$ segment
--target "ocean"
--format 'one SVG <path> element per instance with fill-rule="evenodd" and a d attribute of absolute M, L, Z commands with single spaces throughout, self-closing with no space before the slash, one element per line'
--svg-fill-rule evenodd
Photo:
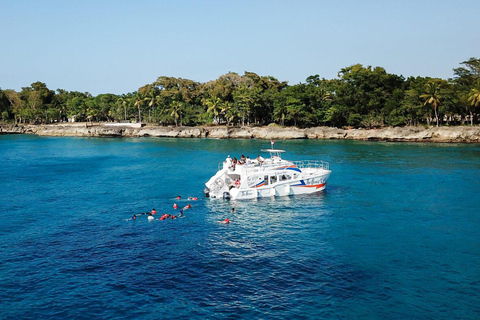
<path fill-rule="evenodd" d="M 480 145 L 306 140 L 276 141 L 275 147 L 286 150 L 284 158 L 290 160 L 318 159 L 329 162 L 332 172 L 325 192 L 309 195 L 241 201 L 203 198 L 204 185 L 227 155 L 257 157 L 260 149 L 269 147 L 269 141 L 200 139 L 39 137 L 31 135 L 0 135 L 0 319 L 376 319 L 480 319 Z M 174 203 L 181 207 L 192 204 L 180 219 L 147 221 L 147 215 L 138 215 L 136 220 L 129 220 L 133 215 L 156 209 L 158 219 L 162 213 L 177 214 Z M 217 223 L 226 218 L 232 220 L 229 225 Z"/>

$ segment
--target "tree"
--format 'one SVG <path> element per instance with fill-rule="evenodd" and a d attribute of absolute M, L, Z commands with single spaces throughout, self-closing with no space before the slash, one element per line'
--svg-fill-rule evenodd
<path fill-rule="evenodd" d="M 396 107 L 400 104 L 401 100 L 399 96 L 394 94 L 396 89 L 403 89 L 404 81 L 403 77 L 387 73 L 384 68 L 378 67 L 372 68 L 371 66 L 365 67 L 359 63 L 346 68 L 341 69 L 339 75 L 340 79 L 336 82 L 335 97 L 334 104 L 343 108 L 347 113 L 347 120 L 350 113 L 362 116 L 362 125 L 367 127 L 376 126 L 381 126 L 385 124 L 385 119 L 391 111 L 391 109 Z M 357 115 L 352 118 L 358 119 Z"/>
<path fill-rule="evenodd" d="M 279 99 L 275 102 L 273 119 L 280 122 L 281 127 L 285 126 L 285 120 L 287 120 L 287 118 L 288 110 L 286 105 L 286 101 L 282 101 Z"/>
<path fill-rule="evenodd" d="M 468 99 L 472 106 L 477 107 L 479 107 L 480 105 L 480 80 L 477 81 L 477 86 L 476 88 L 472 88 Z"/>
<path fill-rule="evenodd" d="M 52 106 L 55 117 L 56 118 L 61 121 L 66 121 L 68 112 L 67 106 L 67 102 L 69 97 L 69 92 L 65 90 L 61 89 L 57 89 L 55 94 L 52 100 Z"/>
<path fill-rule="evenodd" d="M 206 109 L 207 114 L 212 115 L 213 122 L 216 123 L 220 123 L 220 118 L 219 116 L 222 109 L 222 104 L 221 106 L 222 100 L 216 96 L 212 96 L 210 97 L 202 100 L 203 105 L 207 108 Z"/>
<path fill-rule="evenodd" d="M 143 105 L 144 107 L 145 102 L 144 98 L 138 93 L 136 93 L 134 100 L 135 98 L 134 107 L 136 107 L 138 110 L 138 122 L 142 122 L 141 113 L 141 109 Z"/>
<path fill-rule="evenodd" d="M 148 122 L 152 122 L 152 111 L 154 115 L 155 113 L 155 107 L 158 105 L 160 97 L 159 96 L 159 91 L 157 87 L 153 85 L 147 85 L 140 88 L 139 91 L 144 96 L 143 101 L 144 101 L 146 106 L 148 106 L 149 118 Z"/>
<path fill-rule="evenodd" d="M 471 99 L 472 95 L 475 91 L 471 90 L 478 88 L 478 81 L 480 81 L 480 58 L 473 58 L 473 57 L 468 60 L 461 63 L 461 67 L 453 69 L 454 73 L 454 77 L 451 80 L 454 86 L 456 94 L 459 96 L 459 103 L 470 117 L 470 122 L 473 126 L 474 111 L 476 107 L 474 102 L 473 105 Z"/>
<path fill-rule="evenodd" d="M 238 111 L 234 106 L 232 102 L 226 101 L 221 104 L 221 112 L 223 115 L 227 123 L 227 127 L 229 127 L 231 122 L 235 120 L 239 115 Z"/>
<path fill-rule="evenodd" d="M 309 107 L 309 113 L 311 114 L 312 122 L 317 125 L 320 124 L 325 124 L 325 120 L 326 112 L 331 106 L 335 96 L 333 92 L 335 90 L 334 86 L 334 82 L 329 80 L 324 79 L 320 79 L 319 75 L 312 75 L 314 76 L 309 76 L 306 80 L 307 83 L 305 89 L 305 102 Z"/>
<path fill-rule="evenodd" d="M 131 102 L 131 98 L 125 95 L 122 95 L 117 101 L 117 105 L 124 110 L 123 111 L 123 120 L 127 121 L 127 110 Z"/>
<path fill-rule="evenodd" d="M 242 120 L 242 126 L 246 125 L 245 124 L 245 120 L 249 121 L 249 117 L 250 111 L 251 111 L 254 104 L 254 99 L 252 95 L 252 91 L 245 85 L 235 91 L 234 96 L 234 104 L 238 111 L 240 112 Z"/>
<path fill-rule="evenodd" d="M 0 88 L 0 114 L 3 121 L 8 121 L 9 117 L 10 117 L 11 109 L 10 101 L 9 100 L 6 93 Z"/>
<path fill-rule="evenodd" d="M 174 118 L 175 124 L 175 126 L 178 126 L 178 121 L 179 117 L 181 120 L 181 112 L 183 105 L 183 103 L 178 101 L 173 101 L 169 109 L 170 115 L 170 116 Z"/>
<path fill-rule="evenodd" d="M 441 100 L 440 92 L 441 88 L 441 83 L 438 81 L 429 81 L 425 86 L 425 93 L 419 96 L 424 99 L 425 99 L 424 105 L 429 105 L 434 108 L 436 123 L 437 128 L 439 126 L 438 107 L 440 106 Z"/>
<path fill-rule="evenodd" d="M 476 108 L 480 106 L 480 78 L 478 81 L 477 79 L 477 84 L 475 88 L 472 88 L 469 95 L 468 100 L 473 108 Z M 473 127 L 473 113 L 471 110 L 471 124 Z"/>

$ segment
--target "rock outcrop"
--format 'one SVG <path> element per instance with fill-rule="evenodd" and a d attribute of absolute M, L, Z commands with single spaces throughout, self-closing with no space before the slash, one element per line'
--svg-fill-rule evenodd
<path fill-rule="evenodd" d="M 386 141 L 427 142 L 480 142 L 480 127 L 476 126 L 438 127 L 423 128 L 419 127 L 390 127 L 379 129 L 344 129 L 324 127 L 301 129 L 289 127 L 285 128 L 275 127 L 232 127 L 216 126 L 194 127 L 180 127 L 146 126 L 137 128 L 128 126 L 108 126 L 100 124 L 94 125 L 83 123 L 73 124 L 31 125 L 0 125 L 0 134 L 35 134 L 41 136 L 68 136 L 91 137 L 149 137 L 195 138 L 242 139 L 271 139 L 276 140 L 299 139 L 336 139 L 359 140 Z"/>

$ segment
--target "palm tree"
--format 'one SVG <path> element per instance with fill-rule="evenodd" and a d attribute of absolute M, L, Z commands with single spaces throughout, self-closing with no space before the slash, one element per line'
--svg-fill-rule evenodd
<path fill-rule="evenodd" d="M 222 104 L 222 108 L 221 111 L 224 116 L 226 121 L 227 121 L 227 127 L 229 127 L 231 121 L 235 119 L 234 118 L 238 116 L 238 111 L 233 107 L 233 103 L 228 101 L 226 101 Z"/>
<path fill-rule="evenodd" d="M 475 88 L 472 88 L 468 97 L 468 101 L 472 104 L 470 105 L 475 108 L 480 106 L 480 78 L 478 81 L 477 79 L 477 84 Z M 473 116 L 472 111 L 470 111 L 471 119 L 471 124 L 473 127 Z"/>
<path fill-rule="evenodd" d="M 437 110 L 440 105 L 441 101 L 441 97 L 439 94 L 441 88 L 441 84 L 439 82 L 433 81 L 429 81 L 425 86 L 426 93 L 421 95 L 420 94 L 420 98 L 426 99 L 425 100 L 424 106 L 428 104 L 432 106 L 434 110 L 435 114 L 436 122 L 438 128 L 439 124 L 439 119 Z"/>
<path fill-rule="evenodd" d="M 181 110 L 183 105 L 181 102 L 177 101 L 173 101 L 171 105 L 169 110 L 170 112 L 170 116 L 174 118 L 175 122 L 175 126 L 178 126 L 178 120 L 181 116 Z"/>
<path fill-rule="evenodd" d="M 207 99 L 203 99 L 202 102 L 207 108 L 207 113 L 209 114 L 213 113 L 213 121 L 219 122 L 220 121 L 219 116 L 221 109 L 221 99 L 215 96 L 211 96 L 211 97 Z"/>
<path fill-rule="evenodd" d="M 131 99 L 125 96 L 123 96 L 117 100 L 117 102 L 122 108 L 123 106 L 124 112 L 124 119 L 126 122 L 127 118 L 127 107 L 131 100 Z"/>
<path fill-rule="evenodd" d="M 136 99 L 137 99 L 134 104 L 134 107 L 138 108 L 138 122 L 142 122 L 141 119 L 141 107 L 144 103 L 145 101 L 137 94 L 135 98 Z"/>
<path fill-rule="evenodd" d="M 158 102 L 158 97 L 155 93 L 155 91 L 153 87 L 147 94 L 147 96 L 143 99 L 147 104 L 149 108 L 149 120 L 151 123 L 151 113 L 153 107 L 153 110 L 155 106 Z"/>

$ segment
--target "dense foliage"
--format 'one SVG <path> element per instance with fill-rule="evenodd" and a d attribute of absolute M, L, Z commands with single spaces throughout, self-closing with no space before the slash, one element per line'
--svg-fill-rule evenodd
<path fill-rule="evenodd" d="M 480 59 L 471 58 L 453 71 L 455 76 L 448 80 L 425 77 L 404 77 L 388 73 L 381 67 L 364 67 L 361 63 L 341 69 L 337 79 L 328 80 L 315 75 L 308 77 L 305 83 L 290 85 L 269 76 L 260 76 L 252 72 L 247 72 L 243 75 L 228 73 L 213 81 L 201 83 L 186 79 L 161 76 L 155 82 L 145 85 L 135 92 L 121 95 L 107 94 L 92 95 L 87 93 L 58 89 L 54 92 L 41 82 L 36 82 L 18 92 L 0 89 L 0 117 L 4 122 L 27 123 L 47 123 L 67 121 L 139 121 L 164 125 L 195 125 L 212 124 L 243 125 L 275 123 L 284 126 L 297 126 L 374 127 L 428 124 L 443 125 L 473 124 L 477 122 L 477 111 L 480 106 Z"/>

